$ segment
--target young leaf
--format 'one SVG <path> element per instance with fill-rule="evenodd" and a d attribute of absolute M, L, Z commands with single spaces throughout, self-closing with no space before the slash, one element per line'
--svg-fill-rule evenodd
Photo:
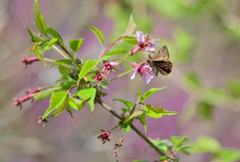
<path fill-rule="evenodd" d="M 89 26 L 88 24 L 84 24 L 89 27 L 89 28 L 96 36 L 99 40 L 102 45 L 104 42 L 104 37 L 101 31 L 97 28 L 93 26 Z"/>
<path fill-rule="evenodd" d="M 79 39 L 77 40 L 73 39 L 75 40 L 70 40 L 69 43 L 70 48 L 75 52 L 77 52 L 80 48 L 84 39 Z"/>
<path fill-rule="evenodd" d="M 39 57 L 39 58 L 44 64 L 44 66 L 46 66 L 45 59 L 44 61 L 43 54 L 43 50 L 39 44 L 36 46 L 35 45 L 34 52 L 37 57 Z"/>
<path fill-rule="evenodd" d="M 54 29 L 48 26 L 47 25 L 46 30 L 52 37 L 59 39 L 58 40 L 58 42 L 64 46 L 64 43 L 62 38 L 58 32 Z"/>
<path fill-rule="evenodd" d="M 165 87 L 157 88 L 152 88 L 143 94 L 143 97 L 140 97 L 140 102 L 145 101 L 143 100 L 147 99 L 154 93 L 167 87 L 166 85 Z"/>
<path fill-rule="evenodd" d="M 35 100 L 42 100 L 48 97 L 49 96 L 55 91 L 61 88 L 52 88 L 54 89 L 49 89 L 45 91 L 39 92 L 31 95 L 33 96 Z"/>
<path fill-rule="evenodd" d="M 94 67 L 99 63 L 99 60 L 87 60 L 82 67 L 81 71 L 80 72 L 78 78 L 79 76 L 79 80 L 80 80 Z"/>
<path fill-rule="evenodd" d="M 51 64 L 50 67 L 50 68 L 54 65 L 63 64 L 67 65 L 71 65 L 72 64 L 72 60 L 68 59 L 64 59 L 57 61 Z"/>
<path fill-rule="evenodd" d="M 131 129 L 130 125 L 128 125 L 124 128 L 124 132 L 128 132 L 132 130 Z"/>
<path fill-rule="evenodd" d="M 125 124 L 132 120 L 132 119 L 141 115 L 142 115 L 143 112 L 144 111 L 139 109 L 133 113 L 128 119 L 123 122 Z"/>
<path fill-rule="evenodd" d="M 68 102 L 71 107 L 76 110 L 81 110 L 84 106 L 86 102 L 90 100 L 90 98 L 89 98 L 85 100 L 80 100 L 70 97 L 69 98 Z"/>
<path fill-rule="evenodd" d="M 43 16 L 38 12 L 38 4 L 37 0 L 35 0 L 35 14 L 36 18 L 35 21 L 36 25 L 39 30 L 43 35 L 47 36 L 46 27 L 45 21 Z"/>
<path fill-rule="evenodd" d="M 29 34 L 31 37 L 31 41 L 34 42 L 38 42 L 46 40 L 45 39 L 40 37 L 39 35 L 31 30 L 27 27 L 25 28 L 27 29 Z"/>
<path fill-rule="evenodd" d="M 121 102 L 125 105 L 126 105 L 126 106 L 129 110 L 133 105 L 133 103 L 129 101 L 126 101 L 120 98 L 115 98 L 117 99 L 113 99 L 113 101 L 117 100 Z"/>
<path fill-rule="evenodd" d="M 109 51 L 105 54 L 107 55 L 111 55 L 110 56 L 123 53 L 126 53 L 128 51 L 125 49 L 114 49 L 116 50 Z"/>
<path fill-rule="evenodd" d="M 70 105 L 67 103 L 66 105 L 66 109 L 69 113 L 71 116 L 71 117 L 73 121 L 73 117 Z"/>
<path fill-rule="evenodd" d="M 47 42 L 45 47 L 44 48 L 44 52 L 46 50 L 50 50 L 52 45 L 55 45 L 58 41 L 58 39 L 56 38 L 52 38 L 48 43 Z"/>
<path fill-rule="evenodd" d="M 178 147 L 174 150 L 177 152 L 185 150 L 191 148 L 195 148 L 196 146 L 189 145 L 185 145 L 183 146 Z"/>
<path fill-rule="evenodd" d="M 66 78 L 70 77 L 69 76 L 70 70 L 70 68 L 62 65 L 59 65 L 59 72 Z"/>
<path fill-rule="evenodd" d="M 151 105 L 145 105 L 146 110 L 146 114 L 150 117 L 155 118 L 161 118 L 163 114 L 164 115 L 174 115 L 178 113 L 179 112 L 173 111 L 168 111 L 164 109 L 161 107 L 154 107 Z"/>
<path fill-rule="evenodd" d="M 63 103 L 59 106 L 55 112 L 47 116 L 46 118 L 51 117 L 55 117 L 61 113 L 64 109 L 66 102 L 66 98 Z"/>
<path fill-rule="evenodd" d="M 67 81 L 69 82 L 64 82 L 59 84 L 59 86 L 60 86 L 62 90 L 68 90 L 72 87 L 70 86 L 77 85 L 77 82 L 75 81 Z"/>
<path fill-rule="evenodd" d="M 141 113 L 140 121 L 143 125 L 145 130 L 145 133 L 147 133 L 146 122 L 146 112 L 144 110 L 142 114 Z"/>
<path fill-rule="evenodd" d="M 88 89 L 84 89 L 80 90 L 76 93 L 78 97 L 79 97 L 84 100 L 90 99 L 89 100 L 88 102 L 89 104 L 92 112 L 94 109 L 94 101 L 96 94 L 96 89 L 94 88 L 86 88 Z"/>
<path fill-rule="evenodd" d="M 50 101 L 50 105 L 46 112 L 44 114 L 42 118 L 43 119 L 45 119 L 48 115 L 50 113 L 54 110 L 58 108 L 65 100 L 67 96 L 68 93 L 64 91 L 59 91 L 55 93 L 51 96 Z"/>
<path fill-rule="evenodd" d="M 137 25 L 136 24 L 133 20 L 133 13 L 131 13 L 129 21 L 128 26 L 124 35 L 125 36 L 131 36 L 135 29 Z"/>
<path fill-rule="evenodd" d="M 185 136 L 181 138 L 178 136 L 172 136 L 171 139 L 172 142 L 175 147 L 181 146 L 180 145 L 188 140 L 186 136 Z"/>

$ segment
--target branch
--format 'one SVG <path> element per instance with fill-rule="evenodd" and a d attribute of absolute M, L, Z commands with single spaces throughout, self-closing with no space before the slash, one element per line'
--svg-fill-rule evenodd
<path fill-rule="evenodd" d="M 157 151 L 160 155 L 165 156 L 166 156 L 166 154 L 153 144 L 147 137 L 132 124 L 130 126 L 132 129 L 133 130 L 144 140 L 151 146 L 152 146 L 153 150 L 154 148 L 156 152 Z M 122 120 L 121 116 L 117 113 L 110 107 L 106 104 L 99 98 L 96 98 L 97 102 L 105 109 L 111 113 L 116 117 L 121 120 Z"/>

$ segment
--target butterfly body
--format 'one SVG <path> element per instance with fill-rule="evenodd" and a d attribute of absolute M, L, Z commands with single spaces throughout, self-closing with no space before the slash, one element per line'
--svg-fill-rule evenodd
<path fill-rule="evenodd" d="M 163 75 L 167 75 L 171 72 L 172 68 L 172 64 L 170 60 L 169 59 L 169 53 L 166 46 L 163 47 L 152 57 L 149 56 L 149 59 L 147 60 L 148 64 L 152 67 L 153 71 L 156 76 L 158 75 L 158 72 L 162 74 Z"/>

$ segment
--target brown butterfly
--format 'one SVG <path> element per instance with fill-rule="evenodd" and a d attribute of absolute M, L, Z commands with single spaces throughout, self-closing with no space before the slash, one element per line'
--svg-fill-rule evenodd
<path fill-rule="evenodd" d="M 169 59 L 169 53 L 166 46 L 163 47 L 152 57 L 151 58 L 149 54 L 149 59 L 147 60 L 148 64 L 152 67 L 153 71 L 156 76 L 158 75 L 158 71 L 159 72 L 163 75 L 167 75 L 171 72 L 172 66 L 171 60 L 170 62 Z"/>

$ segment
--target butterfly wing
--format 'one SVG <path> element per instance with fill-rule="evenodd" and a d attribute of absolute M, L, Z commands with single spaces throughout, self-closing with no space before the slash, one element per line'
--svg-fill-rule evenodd
<path fill-rule="evenodd" d="M 169 58 L 169 54 L 168 50 L 166 46 L 163 46 L 151 59 L 155 61 L 164 60 L 168 60 Z"/>

